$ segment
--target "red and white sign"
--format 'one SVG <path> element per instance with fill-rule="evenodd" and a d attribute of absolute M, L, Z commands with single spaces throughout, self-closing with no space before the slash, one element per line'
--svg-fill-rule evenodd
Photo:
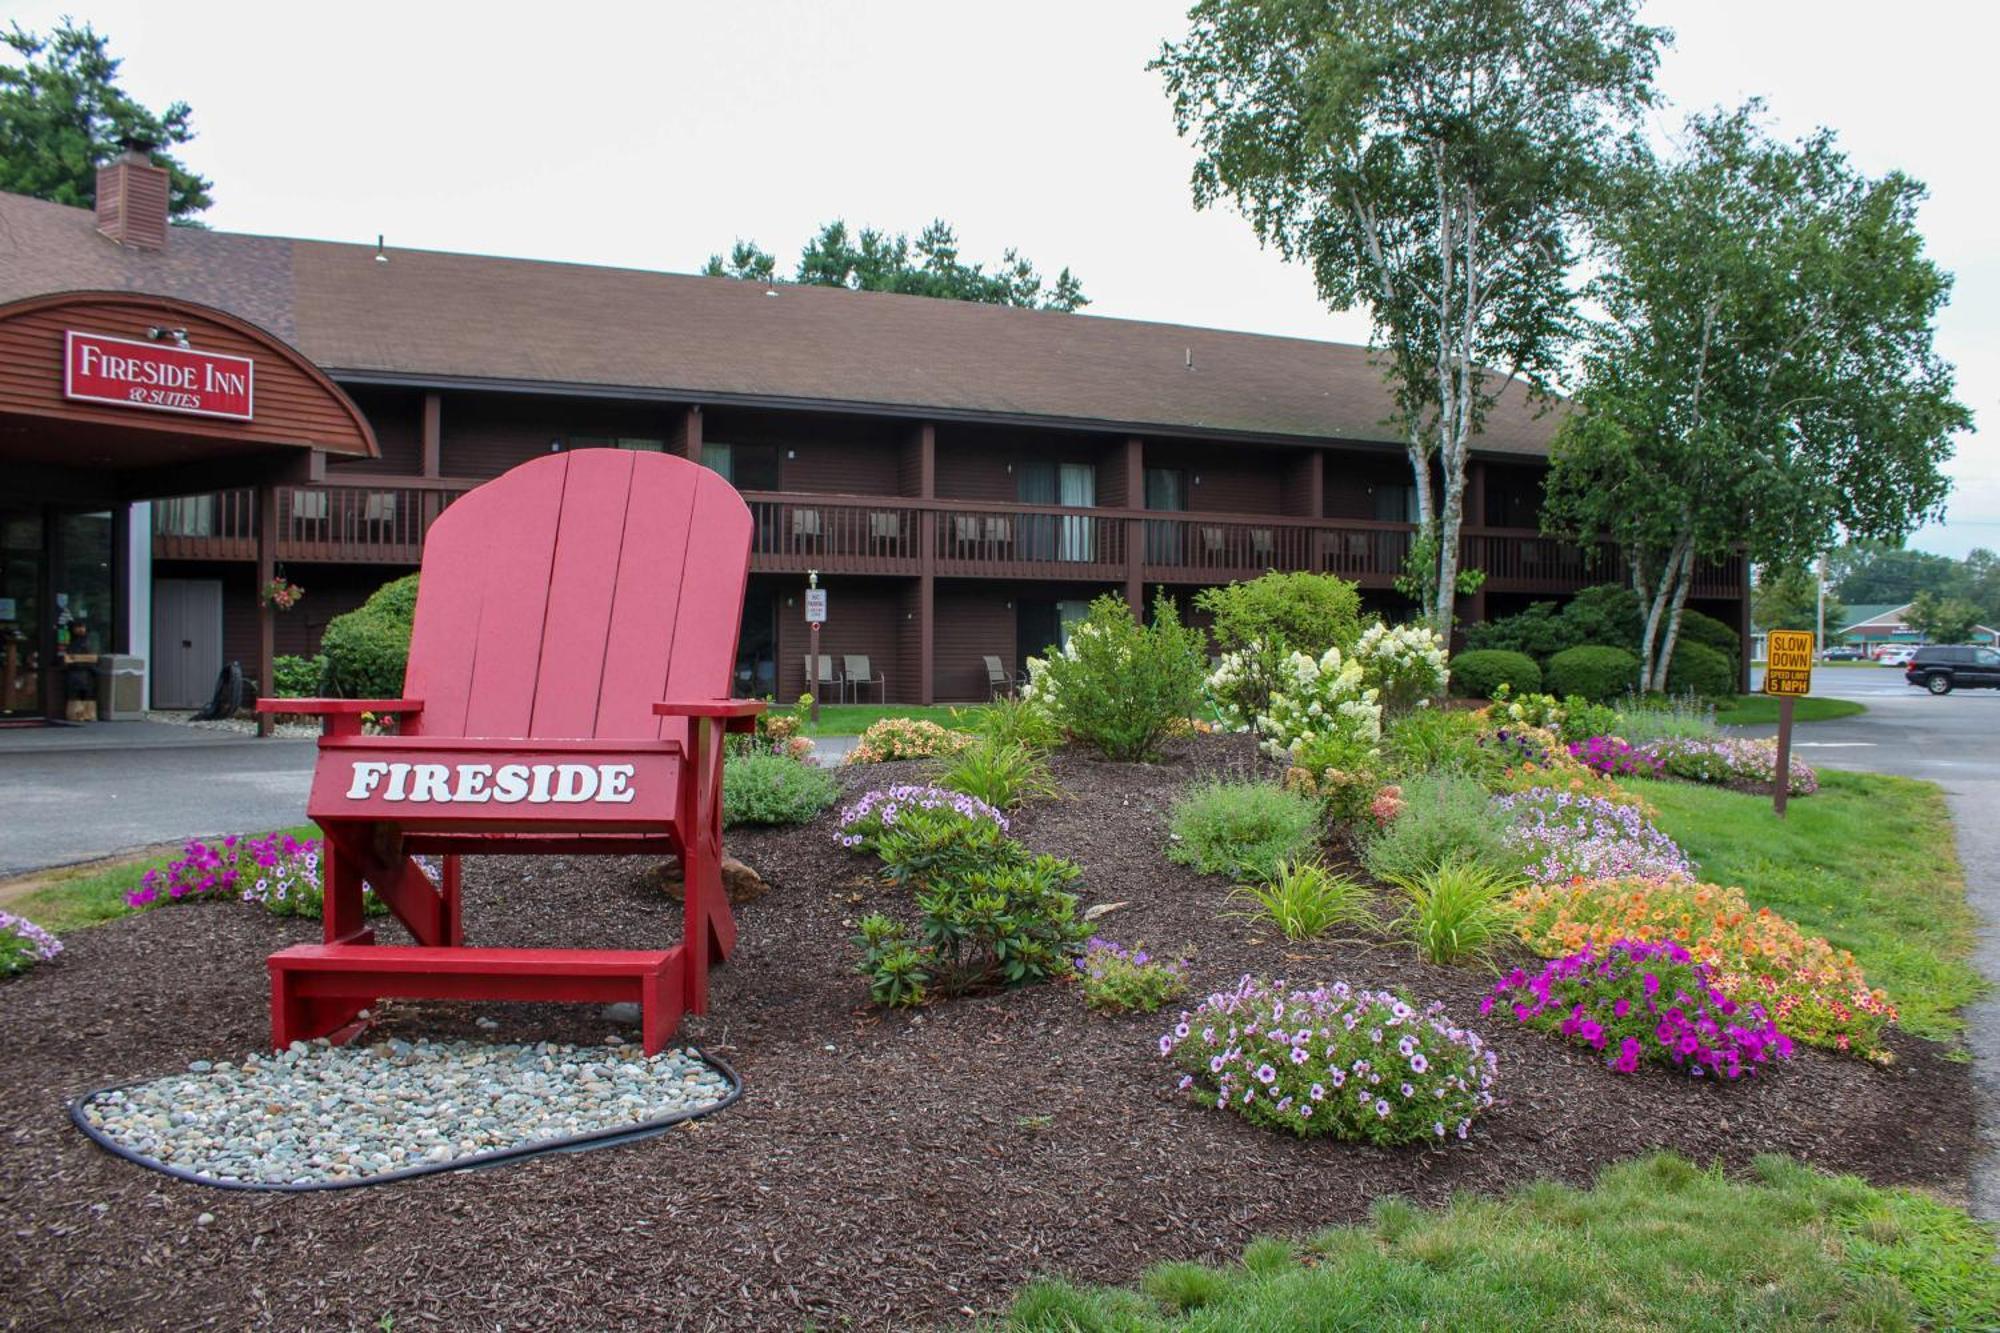
<path fill-rule="evenodd" d="M 71 330 L 66 332 L 64 394 L 69 399 L 153 410 L 247 421 L 253 418 L 254 362 L 251 358 Z"/>

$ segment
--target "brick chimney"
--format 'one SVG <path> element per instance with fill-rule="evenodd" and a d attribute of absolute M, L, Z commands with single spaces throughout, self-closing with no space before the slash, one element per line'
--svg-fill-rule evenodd
<path fill-rule="evenodd" d="M 157 250 L 165 247 L 167 238 L 170 180 L 168 171 L 151 163 L 150 152 L 154 145 L 142 139 L 130 138 L 123 141 L 124 151 L 114 162 L 98 167 L 96 181 L 96 229 L 120 245 Z"/>

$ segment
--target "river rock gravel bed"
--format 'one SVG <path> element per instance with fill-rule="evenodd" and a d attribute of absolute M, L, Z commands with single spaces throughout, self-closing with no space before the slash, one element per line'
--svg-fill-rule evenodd
<path fill-rule="evenodd" d="M 241 1062 L 196 1060 L 182 1073 L 97 1094 L 81 1107 L 85 1120 L 108 1139 L 148 1160 L 218 1182 L 268 1186 L 349 1182 L 414 1168 L 444 1166 L 459 1159 L 700 1113 L 726 1100 L 734 1089 L 729 1077 L 691 1050 L 670 1049 L 653 1057 L 615 1037 L 598 1046 L 415 1040 L 337 1047 L 323 1041 L 297 1042 L 281 1053 L 248 1055 Z"/>

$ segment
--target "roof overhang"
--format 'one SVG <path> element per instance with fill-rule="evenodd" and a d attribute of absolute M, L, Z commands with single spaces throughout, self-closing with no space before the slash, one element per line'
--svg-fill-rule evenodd
<path fill-rule="evenodd" d="M 180 299 L 128 292 L 74 291 L 47 294 L 0 305 L 0 474 L 10 495 L 71 506 L 155 498 L 258 483 L 312 480 L 322 472 L 324 457 L 380 458 L 380 450 L 367 419 L 346 393 L 296 349 L 264 329 L 221 310 Z M 173 394 L 171 405 L 117 399 L 101 391 L 89 397 L 71 376 L 72 334 L 131 350 L 137 357 L 181 355 L 246 369 L 251 375 L 234 416 L 201 412 L 200 396 Z"/>

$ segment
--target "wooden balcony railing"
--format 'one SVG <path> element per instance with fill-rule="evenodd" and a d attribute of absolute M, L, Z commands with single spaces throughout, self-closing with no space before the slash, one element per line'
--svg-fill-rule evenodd
<path fill-rule="evenodd" d="M 973 501 L 747 491 L 754 526 L 750 568 L 757 572 L 914 576 L 1043 578 L 1116 583 L 1129 576 L 1133 554 L 1146 582 L 1207 583 L 1255 576 L 1267 570 L 1328 572 L 1377 588 L 1387 588 L 1403 570 L 1414 537 L 1411 525 L 1375 521 L 1034 506 Z M 416 565 L 429 525 L 470 483 L 413 479 L 279 488 L 279 560 Z M 1622 563 L 1612 547 L 1589 548 L 1526 531 L 1467 528 L 1461 538 L 1462 567 L 1484 571 L 1490 592 L 1556 595 L 1623 577 Z M 165 559 L 255 559 L 255 496 L 247 489 L 154 504 L 154 557 Z M 1699 565 L 1693 595 L 1726 598 L 1741 595 L 1741 557 Z"/>
<path fill-rule="evenodd" d="M 474 483 L 412 480 L 277 488 L 277 559 L 303 562 L 419 564 L 424 536 L 439 514 Z M 246 560 L 256 559 L 256 504 L 253 490 L 241 489 L 156 502 L 152 508 L 154 557 L 163 559 Z"/>

